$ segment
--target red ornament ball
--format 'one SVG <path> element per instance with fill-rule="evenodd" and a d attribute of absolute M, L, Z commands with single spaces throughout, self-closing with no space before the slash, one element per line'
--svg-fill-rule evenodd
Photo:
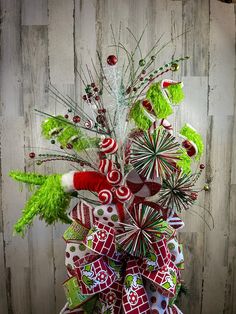
<path fill-rule="evenodd" d="M 111 55 L 107 57 L 107 63 L 112 66 L 116 64 L 118 60 L 116 56 L 115 55 Z"/>
<path fill-rule="evenodd" d="M 29 157 L 32 159 L 36 157 L 34 156 L 36 156 L 34 152 L 30 152 L 32 153 L 29 153 Z"/>
<path fill-rule="evenodd" d="M 191 194 L 191 198 L 192 200 L 196 200 L 198 196 L 199 195 L 195 192 L 192 192 Z"/>
<path fill-rule="evenodd" d="M 67 120 L 69 118 L 68 114 L 65 114 L 64 116 Z"/>
<path fill-rule="evenodd" d="M 200 164 L 200 168 L 202 171 L 205 167 L 205 165 L 204 164 Z"/>
<path fill-rule="evenodd" d="M 74 124 L 75 123 L 79 123 L 81 119 L 80 118 L 79 116 L 74 116 L 73 119 Z"/>
<path fill-rule="evenodd" d="M 106 119 L 103 115 L 98 115 L 96 118 L 97 123 L 100 124 L 104 124 Z"/>

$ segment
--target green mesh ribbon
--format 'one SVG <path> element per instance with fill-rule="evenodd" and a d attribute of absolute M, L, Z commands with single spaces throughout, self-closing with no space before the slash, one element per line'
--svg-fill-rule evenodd
<path fill-rule="evenodd" d="M 59 220 L 65 223 L 71 223 L 70 219 L 66 216 L 66 210 L 69 205 L 71 197 L 68 193 L 65 193 L 61 185 L 61 175 L 55 174 L 47 176 L 43 176 L 39 174 L 12 171 L 10 174 L 11 177 L 18 181 L 24 182 L 26 183 L 40 185 L 40 187 L 30 198 L 27 202 L 22 212 L 22 216 L 17 222 L 14 227 L 16 233 L 23 235 L 25 231 L 26 227 L 32 224 L 34 217 L 37 215 L 42 219 L 48 224 L 52 224 Z"/>
<path fill-rule="evenodd" d="M 181 150 L 180 152 L 179 159 L 177 163 L 178 166 L 182 169 L 185 174 L 189 174 L 191 171 L 191 165 L 192 161 L 191 157 L 189 157 L 186 151 L 187 150 Z"/>
<path fill-rule="evenodd" d="M 98 146 L 100 140 L 97 138 L 92 138 L 84 134 L 79 128 L 74 126 L 72 123 L 68 122 L 68 120 L 61 116 L 57 116 L 55 117 L 51 117 L 47 119 L 42 123 L 41 127 L 43 136 L 47 139 L 55 138 L 59 142 L 62 147 L 66 147 L 68 143 L 73 145 L 73 149 L 79 152 L 86 149 L 96 147 Z"/>
<path fill-rule="evenodd" d="M 146 98 L 152 102 L 154 111 L 156 115 L 159 119 L 167 118 L 171 113 L 172 115 L 173 110 L 171 105 L 175 105 L 180 103 L 183 100 L 184 96 L 181 83 L 168 86 L 164 91 L 161 86 L 161 82 L 159 82 L 151 85 L 147 92 L 146 97 Z M 166 91 L 166 95 L 164 94 Z"/>
<path fill-rule="evenodd" d="M 161 89 L 161 83 L 159 82 L 151 85 L 151 86 L 147 92 L 146 97 L 148 99 L 152 102 L 154 111 L 157 117 L 161 119 L 164 118 L 165 118 L 171 114 L 172 114 L 173 111 L 171 106 L 167 98 L 163 96 L 163 93 Z"/>
<path fill-rule="evenodd" d="M 180 83 L 178 84 L 170 85 L 166 88 L 170 101 L 173 105 L 176 105 L 183 101 L 184 97 L 184 95 L 182 87 L 182 83 Z"/>
<path fill-rule="evenodd" d="M 129 115 L 131 119 L 133 119 L 137 127 L 143 130 L 148 130 L 151 126 L 152 124 L 150 120 L 145 114 L 145 110 L 142 105 L 141 107 L 141 102 L 139 101 L 135 103 L 131 110 Z"/>
<path fill-rule="evenodd" d="M 61 131 L 63 128 L 68 126 L 68 121 L 64 117 L 59 115 L 59 116 L 49 118 L 43 121 L 41 125 L 42 133 L 42 134 L 46 139 L 50 139 Z"/>
<path fill-rule="evenodd" d="M 192 127 L 187 124 L 185 124 L 181 129 L 179 133 L 186 138 L 187 138 L 187 140 L 191 141 L 196 145 L 198 150 L 197 154 L 195 158 L 195 160 L 199 160 L 202 155 L 204 148 L 203 140 L 200 134 L 195 131 Z"/>

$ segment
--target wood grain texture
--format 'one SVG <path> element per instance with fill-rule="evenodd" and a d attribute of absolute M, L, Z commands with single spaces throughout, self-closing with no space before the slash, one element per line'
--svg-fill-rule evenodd
<path fill-rule="evenodd" d="M 70 0 L 65 1 L 63 0 L 48 0 L 49 20 L 48 32 L 49 40 L 49 54 L 50 76 L 50 80 L 52 84 L 74 84 L 74 54 L 73 31 L 73 21 L 74 1 Z"/>
<path fill-rule="evenodd" d="M 209 115 L 233 115 L 234 111 L 234 79 L 235 71 L 234 67 L 235 61 L 235 19 L 234 4 L 229 4 L 227 5 L 218 1 L 211 0 L 210 3 L 210 35 L 209 58 L 209 87 L 210 91 L 209 98 Z"/>
<path fill-rule="evenodd" d="M 47 25 L 48 23 L 48 9 L 47 0 L 22 0 L 21 15 L 21 19 L 22 25 Z"/>
<path fill-rule="evenodd" d="M 3 231 L 1 231 L 0 234 L 0 313 L 7 313 L 8 310 L 7 297 L 6 273 L 5 256 L 5 245 L 3 235 Z"/>
<path fill-rule="evenodd" d="M 65 303 L 65 297 L 61 284 L 66 278 L 66 270 L 64 266 L 64 254 L 65 244 L 61 237 L 67 225 L 57 224 L 53 227 L 45 227 L 43 222 L 36 220 L 24 239 L 12 236 L 13 225 L 20 215 L 26 199 L 30 194 L 25 187 L 21 193 L 17 184 L 8 177 L 9 169 L 34 170 L 42 173 L 65 172 L 72 169 L 68 164 L 62 162 L 37 167 L 26 157 L 32 148 L 37 153 L 44 148 L 54 148 L 52 144 L 41 137 L 40 125 L 43 117 L 34 113 L 34 108 L 53 114 L 67 114 L 67 109 L 50 98 L 46 89 L 49 81 L 59 90 L 80 102 L 84 87 L 80 80 L 82 68 L 86 71 L 86 63 L 90 69 L 92 58 L 97 68 L 96 49 L 100 54 L 102 62 L 106 63 L 107 55 L 115 53 L 115 48 L 108 46 L 114 44 L 111 25 L 117 40 L 121 23 L 120 41 L 129 49 L 134 49 L 135 43 L 133 36 L 138 38 L 146 27 L 141 45 L 142 55 L 137 56 L 137 63 L 162 35 L 160 46 L 170 42 L 155 60 L 155 65 L 159 66 L 173 58 L 183 55 L 190 55 L 191 59 L 181 65 L 180 71 L 171 74 L 171 78 L 184 81 L 186 98 L 170 119 L 178 130 L 187 121 L 195 127 L 203 136 L 205 143 L 205 154 L 201 162 L 206 164 L 205 172 L 197 184 L 200 188 L 208 181 L 211 191 L 201 193 L 193 210 L 182 214 L 186 226 L 179 236 L 183 244 L 186 263 L 183 275 L 189 290 L 189 295 L 181 300 L 181 308 L 185 314 L 236 314 L 236 157 L 235 64 L 235 6 L 215 0 L 37 0 L 0 0 L 1 42 L 0 66 L 1 166 L 0 184 L 1 188 L 0 211 L 0 313 L 19 314 L 57 314 Z M 213 226 L 210 215 L 214 216 L 215 228 L 211 232 L 206 224 Z M 124 63 L 124 54 L 120 48 L 119 65 Z M 127 31 L 127 27 L 132 31 L 132 35 Z M 177 37 L 183 32 L 183 36 Z"/>
<path fill-rule="evenodd" d="M 0 114 L 13 117 L 17 116 L 22 115 L 22 110 L 21 67 L 21 52 L 20 29 L 21 20 L 20 9 L 20 2 L 16 0 L 16 1 L 1 0 L 0 4 L 1 6 L 1 60 L 0 67 L 1 105 Z"/>
<path fill-rule="evenodd" d="M 203 285 L 203 309 L 202 313 L 210 313 L 217 309 L 221 313 L 223 313 L 225 303 L 223 291 L 225 291 L 228 262 L 228 246 L 229 224 L 230 205 L 229 201 L 230 191 L 230 172 L 231 156 L 232 126 L 232 117 L 212 117 L 210 122 L 211 136 L 210 151 L 207 150 L 210 160 L 211 167 L 209 175 L 211 178 L 211 190 L 208 198 L 206 201 L 206 206 L 213 214 L 215 222 L 215 228 L 211 231 L 205 230 L 204 262 Z M 218 294 L 218 298 L 214 297 Z M 224 128 L 221 127 L 223 123 Z"/>
<path fill-rule="evenodd" d="M 27 238 L 13 237 L 13 226 L 20 215 L 19 209 L 23 208 L 26 200 L 26 193 L 19 191 L 19 185 L 8 177 L 8 172 L 12 169 L 24 169 L 24 121 L 23 117 L 14 117 L 14 126 L 9 133 L 9 127 L 12 122 L 12 118 L 5 117 L 2 121 L 2 128 L 4 131 L 1 136 L 1 143 L 4 148 L 2 152 L 2 199 L 4 236 L 5 244 L 6 267 L 8 268 L 6 282 L 8 289 L 8 310 L 11 309 L 15 314 L 18 310 L 18 313 L 26 314 L 30 313 L 29 279 L 29 252 Z M 14 155 L 12 151 L 13 146 L 15 150 Z"/>
<path fill-rule="evenodd" d="M 194 76 L 208 76 L 208 58 L 209 36 L 209 0 L 182 0 L 183 8 L 183 48 L 184 54 L 191 57 L 189 61 L 184 64 L 183 69 L 183 73 L 186 77 L 187 75 Z"/>
<path fill-rule="evenodd" d="M 45 147 L 46 143 L 41 138 L 41 134 L 40 126 L 42 119 L 34 110 L 35 109 L 43 111 L 47 110 L 48 102 L 46 89 L 48 85 L 48 52 L 47 27 L 43 26 L 23 26 L 22 31 L 22 58 L 23 92 L 24 113 L 25 123 L 25 148 L 26 157 L 33 150 L 37 155 L 38 151 L 35 147 Z M 52 231 L 52 227 L 47 227 L 43 222 L 36 219 L 29 234 L 29 244 L 31 280 L 30 282 L 31 294 L 32 312 L 36 314 L 39 313 L 52 313 L 55 311 L 54 296 L 54 264 Z M 49 170 L 39 166 L 35 168 L 35 164 L 27 157 L 26 166 L 26 171 L 46 172 Z M 31 193 L 27 193 L 29 198 Z"/>

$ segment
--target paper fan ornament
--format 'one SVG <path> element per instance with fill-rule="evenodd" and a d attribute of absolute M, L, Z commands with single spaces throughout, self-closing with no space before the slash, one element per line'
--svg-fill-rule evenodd
<path fill-rule="evenodd" d="M 141 203 L 135 205 L 130 216 L 130 224 L 121 223 L 125 230 L 122 234 L 117 235 L 117 239 L 118 243 L 122 246 L 123 250 L 130 254 L 138 257 L 147 255 L 148 250 L 153 249 L 151 244 L 161 238 L 167 228 L 167 224 L 162 218 L 161 213 L 147 203 Z"/>
<path fill-rule="evenodd" d="M 162 187 L 158 195 L 157 203 L 161 206 L 165 208 L 173 208 L 180 212 L 184 209 L 188 209 L 193 204 L 197 197 L 197 193 L 194 189 L 195 181 L 195 177 L 192 175 L 188 175 L 181 172 L 174 172 L 167 178 L 163 180 Z"/>
<path fill-rule="evenodd" d="M 179 150 L 180 145 L 172 135 L 161 127 L 160 127 L 151 134 L 148 132 L 133 140 L 130 157 L 130 162 L 139 174 L 143 176 L 147 179 L 160 177 L 164 178 L 170 175 L 174 171 L 176 170 L 176 163 L 179 158 L 178 148 Z"/>

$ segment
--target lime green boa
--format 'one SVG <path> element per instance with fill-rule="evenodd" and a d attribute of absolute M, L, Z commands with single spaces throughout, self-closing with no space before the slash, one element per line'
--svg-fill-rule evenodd
<path fill-rule="evenodd" d="M 70 203 L 71 197 L 68 193 L 65 193 L 61 184 L 61 175 L 56 174 L 45 176 L 39 174 L 31 173 L 27 173 L 16 171 L 11 171 L 9 175 L 16 180 L 22 182 L 41 186 L 30 198 L 27 202 L 22 212 L 23 212 L 22 216 L 17 222 L 14 227 L 16 233 L 24 235 L 27 226 L 32 225 L 33 220 L 36 215 L 45 220 L 47 224 L 52 224 L 59 220 L 65 223 L 70 223 L 70 219 L 67 217 L 66 210 Z"/>

